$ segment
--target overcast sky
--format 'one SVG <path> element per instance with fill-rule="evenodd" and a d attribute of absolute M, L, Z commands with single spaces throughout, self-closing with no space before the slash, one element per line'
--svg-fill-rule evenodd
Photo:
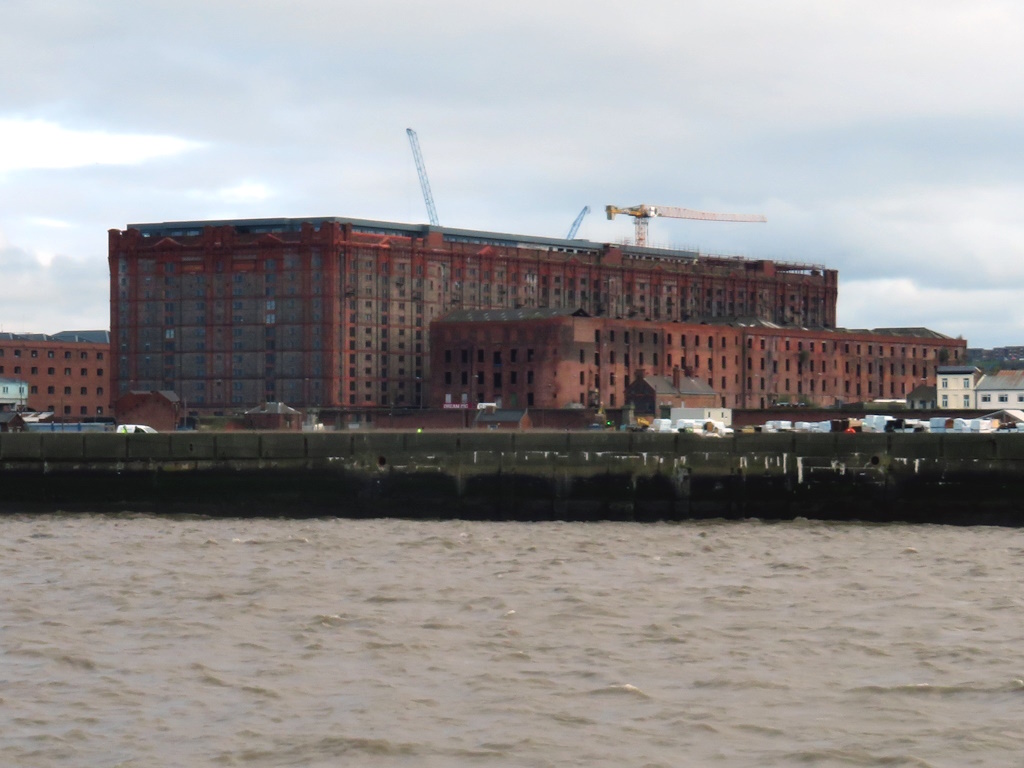
<path fill-rule="evenodd" d="M 645 203 L 767 215 L 767 225 L 656 219 L 649 224 L 651 245 L 828 265 L 840 272 L 839 324 L 848 327 L 925 326 L 985 347 L 1024 343 L 1024 2 L 986 0 L 651 0 L 641 3 L 559 0 L 505 2 L 294 0 L 0 0 L 0 318 L 0 330 L 33 333 L 109 327 L 106 230 L 137 222 L 245 217 L 345 216 L 419 223 L 428 221 L 405 128 L 417 130 L 441 225 L 563 238 L 584 205 L 592 207 L 577 236 L 605 243 L 633 237 L 632 218 L 605 219 L 603 206 Z"/>

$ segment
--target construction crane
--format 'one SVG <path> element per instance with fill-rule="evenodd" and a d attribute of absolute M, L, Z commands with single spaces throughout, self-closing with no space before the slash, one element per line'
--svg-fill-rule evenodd
<path fill-rule="evenodd" d="M 578 215 L 571 226 L 566 238 L 570 240 L 574 238 L 584 218 L 591 210 L 589 206 L 585 206 Z"/>
<path fill-rule="evenodd" d="M 762 223 L 767 221 L 766 216 L 754 214 L 711 213 L 677 207 L 642 204 L 633 207 L 625 208 L 620 208 L 610 205 L 606 206 L 607 219 L 612 220 L 617 213 L 635 217 L 635 244 L 642 247 L 647 243 L 648 221 L 654 217 L 662 217 L 716 221 Z"/>
<path fill-rule="evenodd" d="M 417 171 L 429 219 L 431 225 L 435 226 L 439 226 L 439 222 L 421 152 L 416 132 L 411 128 L 407 128 L 407 133 L 412 150 Z"/>

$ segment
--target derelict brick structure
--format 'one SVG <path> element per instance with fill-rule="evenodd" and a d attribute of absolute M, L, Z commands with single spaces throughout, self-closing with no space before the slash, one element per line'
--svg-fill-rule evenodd
<path fill-rule="evenodd" d="M 715 407 L 764 408 L 783 403 L 805 403 L 823 408 L 875 399 L 903 399 L 923 382 L 934 384 L 937 366 L 963 360 L 967 343 L 920 327 L 868 330 L 782 327 L 759 321 L 702 324 L 588 316 L 582 310 L 524 309 L 520 310 L 465 310 L 451 312 L 431 324 L 430 406 L 440 408 L 475 407 L 478 402 L 493 402 L 504 407 L 563 408 L 570 405 L 619 408 L 630 403 L 625 390 L 639 370 L 678 383 L 689 378 L 705 383 L 716 395 Z M 694 406 L 707 407 L 703 395 L 692 398 Z"/>

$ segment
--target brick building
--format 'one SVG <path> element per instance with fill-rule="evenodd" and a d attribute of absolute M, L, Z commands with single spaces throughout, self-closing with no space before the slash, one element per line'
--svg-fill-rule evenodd
<path fill-rule="evenodd" d="M 421 407 L 429 402 L 425 383 L 431 375 L 427 330 L 430 323 L 454 310 L 484 308 L 581 310 L 589 316 L 651 322 L 716 322 L 748 316 L 782 326 L 835 327 L 838 273 L 816 266 L 709 256 L 691 252 L 342 218 L 314 218 L 140 224 L 109 232 L 113 397 L 135 390 L 175 390 L 190 411 L 240 410 L 267 401 L 284 401 L 299 407 L 358 408 Z M 629 343 L 632 355 L 673 355 L 678 361 L 681 351 L 648 335 L 643 343 L 634 335 Z M 612 394 L 621 390 L 621 382 L 611 383 L 603 372 L 589 388 Z M 575 385 L 545 383 L 566 388 L 556 399 L 578 401 Z"/>
<path fill-rule="evenodd" d="M 702 380 L 683 376 L 680 368 L 674 368 L 671 376 L 648 375 L 644 369 L 639 370 L 626 387 L 624 398 L 626 402 L 634 406 L 639 415 L 660 415 L 663 408 L 717 408 L 721 397 Z"/>
<path fill-rule="evenodd" d="M 108 331 L 69 331 L 52 335 L 0 333 L 0 377 L 24 381 L 27 385 L 27 400 L 22 404 L 26 410 L 53 412 L 57 420 L 79 420 L 85 417 L 109 416 L 111 411 L 109 336 Z"/>
<path fill-rule="evenodd" d="M 590 316 L 581 310 L 455 310 L 431 325 L 430 407 L 474 407 L 477 402 L 496 402 L 505 407 L 564 407 L 571 405 L 618 407 L 625 405 L 625 388 L 639 370 L 674 381 L 679 376 L 705 381 L 723 408 L 765 408 L 781 403 L 805 403 L 823 407 L 883 398 L 904 398 L 922 383 L 935 383 L 936 366 L 962 361 L 967 343 L 920 327 L 865 330 L 782 327 L 759 321 L 705 324 L 663 322 Z"/>
<path fill-rule="evenodd" d="M 115 404 L 115 408 L 118 424 L 146 425 L 160 432 L 175 431 L 182 420 L 182 406 L 176 393 L 165 391 L 130 391 L 119 397 Z"/>

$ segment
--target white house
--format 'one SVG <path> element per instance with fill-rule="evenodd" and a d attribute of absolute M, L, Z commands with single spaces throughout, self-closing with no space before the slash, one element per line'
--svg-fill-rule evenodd
<path fill-rule="evenodd" d="M 0 378 L 0 407 L 6 407 L 25 406 L 27 401 L 28 387 L 27 383 L 23 381 L 4 378 Z"/>
<path fill-rule="evenodd" d="M 977 409 L 1024 409 L 1024 370 L 1006 370 L 983 376 L 976 386 L 975 390 L 977 401 Z"/>
<path fill-rule="evenodd" d="M 979 407 L 975 398 L 975 388 L 982 377 L 981 371 L 973 366 L 937 366 L 936 371 L 936 386 L 937 404 L 940 409 L 957 410 L 973 410 Z"/>

